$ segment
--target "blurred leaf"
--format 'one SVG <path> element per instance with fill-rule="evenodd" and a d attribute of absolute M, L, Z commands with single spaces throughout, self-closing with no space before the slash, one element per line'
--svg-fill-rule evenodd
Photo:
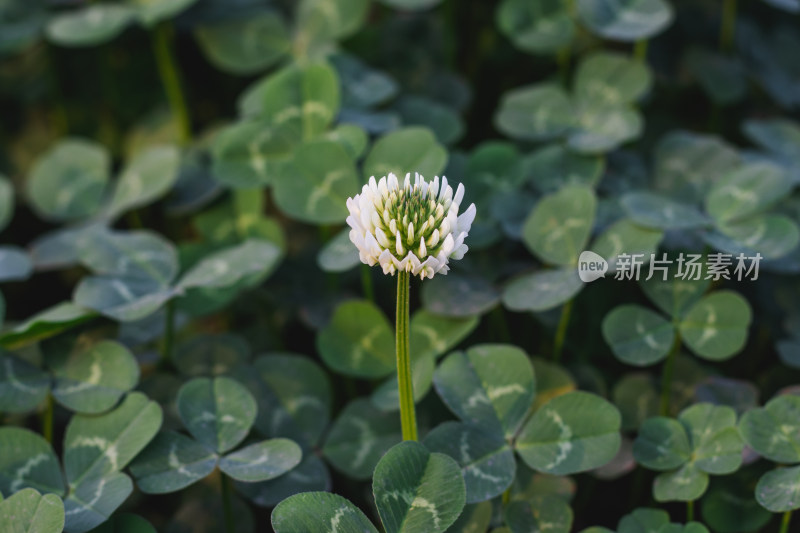
<path fill-rule="evenodd" d="M 551 495 L 540 497 L 536 497 L 528 501 L 512 501 L 504 511 L 504 519 L 511 533 L 541 532 L 545 533 L 567 533 L 571 530 L 573 519 L 573 514 L 568 504 L 562 499 Z"/>
<path fill-rule="evenodd" d="M 322 329 L 317 337 L 317 348 L 323 360 L 330 367 L 341 374 L 367 378 L 378 378 L 387 376 L 395 370 L 395 350 L 393 329 L 379 308 L 367 301 L 349 301 L 338 306 L 328 326 Z"/>
<path fill-rule="evenodd" d="M 509 309 L 515 311 L 543 311 L 555 308 L 573 298 L 584 287 L 584 283 L 579 278 L 575 266 L 557 269 L 537 271 L 530 274 L 526 274 L 512 280 L 504 289 L 502 299 L 505 306 Z"/>
<path fill-rule="evenodd" d="M 411 95 L 407 95 L 400 98 L 395 105 L 405 125 L 409 126 L 414 125 L 428 127 L 436 136 L 438 141 L 446 145 L 450 145 L 458 141 L 465 134 L 465 126 L 460 116 L 450 108 L 431 99 Z"/>
<path fill-rule="evenodd" d="M 660 529 L 670 523 L 670 515 L 665 511 L 660 509 L 638 508 L 631 513 L 623 517 L 619 522 L 617 528 L 619 533 L 659 533 Z"/>
<path fill-rule="evenodd" d="M 638 305 L 623 305 L 617 307 L 605 316 L 602 325 L 603 337 L 610 346 L 615 356 L 622 362 L 636 366 L 648 366 L 663 360 L 669 352 L 673 344 L 675 336 L 675 330 L 672 324 L 658 314 Z"/>
<path fill-rule="evenodd" d="M 772 512 L 789 512 L 800 508 L 800 465 L 789 468 L 780 468 L 767 472 L 759 481 L 755 491 L 756 499 L 763 507 Z"/>
<path fill-rule="evenodd" d="M 33 489 L 28 488 L 13 494 L 7 499 L 0 502 L 0 522 L 9 528 L 9 532 L 52 533 L 60 533 L 64 526 L 65 517 L 64 512 L 64 506 L 60 498 L 53 494 L 47 494 L 43 496 Z"/>
<path fill-rule="evenodd" d="M 566 133 L 572 128 L 576 126 L 576 120 L 573 108 L 569 98 L 562 89 L 554 85 L 544 84 L 537 84 L 521 88 L 515 89 L 503 95 L 499 110 L 495 113 L 494 121 L 497 128 L 506 135 L 519 140 L 536 141 L 543 141 L 556 138 Z"/>
<path fill-rule="evenodd" d="M 20 281 L 29 278 L 32 273 L 33 267 L 30 257 L 25 251 L 15 246 L 0 246 L 0 282 L 13 281 Z"/>
<path fill-rule="evenodd" d="M 107 209 L 107 214 L 110 219 L 115 219 L 121 214 L 132 209 L 143 207 L 165 195 L 172 188 L 179 176 L 180 164 L 180 154 L 177 148 L 169 146 L 149 147 L 136 155 L 127 165 L 119 177 Z"/>
<path fill-rule="evenodd" d="M 173 355 L 173 362 L 181 374 L 194 377 L 223 375 L 239 365 L 248 363 L 251 356 L 249 346 L 245 340 L 235 334 L 200 334 L 190 338 L 178 345 Z"/>
<path fill-rule="evenodd" d="M 734 291 L 716 291 L 697 302 L 683 317 L 678 326 L 683 340 L 698 356 L 714 361 L 724 360 L 730 358 L 742 349 L 747 339 L 748 331 L 752 317 L 752 312 L 747 300 Z"/>
<path fill-rule="evenodd" d="M 483 314 L 495 307 L 500 299 L 499 291 L 487 280 L 482 277 L 473 275 L 467 275 L 451 272 L 446 276 L 436 276 L 422 284 L 421 295 L 423 306 L 427 311 L 438 315 L 452 317 L 470 317 Z"/>
<path fill-rule="evenodd" d="M 382 104 L 395 97 L 399 91 L 399 87 L 396 81 L 386 73 L 371 67 L 354 55 L 340 52 L 331 57 L 331 61 L 338 73 L 342 83 L 342 105 L 347 108 L 366 109 Z"/>
<path fill-rule="evenodd" d="M 33 207 L 39 216 L 53 221 L 75 220 L 90 216 L 98 211 L 105 192 L 111 163 L 109 154 L 105 147 L 92 141 L 75 138 L 66 138 L 44 153 L 36 162 L 27 181 L 27 192 Z"/>
<path fill-rule="evenodd" d="M 307 42 L 315 39 L 328 40 L 335 40 L 344 38 L 352 34 L 360 28 L 366 17 L 369 6 L 369 0 L 301 0 L 297 13 L 297 26 L 301 42 Z"/>
<path fill-rule="evenodd" d="M 55 399 L 67 408 L 81 413 L 96 414 L 106 411 L 114 406 L 123 395 L 135 387 L 139 379 L 139 366 L 133 355 L 121 344 L 111 341 L 103 341 L 87 346 L 79 342 L 72 350 L 53 354 L 47 358 L 48 366 L 53 370 L 54 382 L 52 393 Z"/>
<path fill-rule="evenodd" d="M 711 222 L 700 212 L 690 205 L 674 201 L 664 196 L 647 192 L 633 192 L 624 195 L 621 200 L 623 207 L 634 222 L 643 226 L 667 230 L 672 229 L 690 229 L 702 227 Z"/>
<path fill-rule="evenodd" d="M 783 463 L 793 463 L 800 462 L 800 397 L 789 395 L 782 395 L 771 400 L 762 408 L 751 410 L 744 414 L 739 425 L 740 432 L 746 443 L 759 454 L 773 461 Z"/>
<path fill-rule="evenodd" d="M 18 326 L 0 336 L 0 342 L 4 348 L 13 348 L 25 345 L 51 336 L 87 321 L 97 316 L 95 312 L 81 307 L 70 302 L 62 302 L 33 316 Z"/>
<path fill-rule="evenodd" d="M 564 145 L 555 143 L 536 150 L 524 158 L 523 163 L 526 177 L 538 191 L 547 194 L 556 192 L 563 187 L 572 185 L 591 187 L 596 186 L 602 177 L 605 165 L 601 157 L 580 154 L 567 150 Z"/>
<path fill-rule="evenodd" d="M 728 222 L 761 212 L 768 207 L 787 195 L 793 186 L 783 172 L 773 165 L 756 163 L 744 166 L 739 169 L 724 176 L 713 184 L 706 199 L 706 209 L 712 217 L 721 222 Z"/>
<path fill-rule="evenodd" d="M 373 493 L 381 520 L 387 533 L 411 533 L 421 531 L 433 533 L 442 533 L 457 519 L 465 505 L 465 486 L 458 464 L 447 455 L 429 452 L 423 445 L 412 441 L 406 441 L 395 446 L 387 452 L 376 466 L 373 481 Z"/>
<path fill-rule="evenodd" d="M 70 47 L 78 47 L 93 46 L 105 43 L 115 38 L 127 27 L 132 23 L 136 16 L 136 10 L 131 6 L 120 3 L 118 4 L 103 4 L 87 5 L 62 14 L 58 14 L 51 18 L 46 27 L 46 32 L 48 39 L 58 45 Z"/>
<path fill-rule="evenodd" d="M 50 444 L 41 436 L 27 429 L 10 426 L 0 427 L 0 443 L 4 452 L 0 457 L 0 491 L 10 495 L 28 487 L 44 493 L 53 493 L 62 497 L 65 493 L 65 488 L 59 462 Z"/>
<path fill-rule="evenodd" d="M 441 0 L 379 0 L 383 3 L 394 8 L 404 10 L 423 10 L 437 5 L 443 1 Z"/>
<path fill-rule="evenodd" d="M 0 359 L 0 410 L 10 413 L 25 413 L 33 410 L 42 403 L 49 393 L 50 389 L 51 379 L 49 375 L 26 361 L 9 354 L 1 354 Z"/>
<path fill-rule="evenodd" d="M 438 143 L 432 131 L 422 127 L 406 127 L 384 135 L 375 142 L 365 159 L 363 166 L 363 177 L 368 178 L 373 176 L 377 179 L 393 173 L 401 180 L 409 173 L 418 173 L 430 179 L 438 175 L 444 170 L 448 157 L 446 149 Z"/>
<path fill-rule="evenodd" d="M 215 180 L 222 184 L 232 188 L 253 188 L 269 184 L 274 180 L 272 174 L 276 166 L 290 158 L 296 141 L 294 134 L 288 126 L 275 127 L 263 119 L 252 119 L 238 122 L 222 129 L 214 139 L 211 149 L 212 159 L 212 173 Z"/>
<path fill-rule="evenodd" d="M 349 234 L 350 228 L 344 228 L 326 243 L 317 255 L 317 264 L 324 272 L 344 272 L 350 270 L 360 264 L 359 253 L 355 245 L 350 241 Z"/>
<path fill-rule="evenodd" d="M 276 266 L 281 254 L 280 250 L 272 243 L 264 240 L 250 238 L 240 244 L 223 249 L 204 258 L 182 276 L 178 283 L 179 289 L 186 289 L 206 287 L 211 288 L 226 288 L 238 283 L 247 277 L 254 275 L 264 276 L 269 274 Z"/>
<path fill-rule="evenodd" d="M 652 37 L 667 28 L 671 23 L 674 17 L 673 9 L 669 3 L 663 0 L 624 0 L 611 2 L 607 0 L 596 2 L 592 0 L 577 0 L 578 12 L 582 20 L 595 34 L 609 39 L 628 42 Z"/>
<path fill-rule="evenodd" d="M 619 269 L 622 254 L 633 256 L 640 253 L 647 262 L 655 255 L 664 235 L 664 231 L 639 226 L 630 219 L 620 219 L 605 230 L 595 241 L 591 249 L 607 260 L 609 273 Z"/>
<path fill-rule="evenodd" d="M 537 54 L 546 54 L 553 53 L 570 44 L 576 32 L 575 25 L 569 10 L 569 4 L 561 0 L 503 0 L 496 13 L 497 24 L 502 32 L 513 42 L 515 46 L 526 52 Z"/>
<path fill-rule="evenodd" d="M 458 519 L 447 529 L 447 533 L 478 533 L 487 531 L 491 522 L 492 516 L 492 506 L 491 502 L 488 501 L 477 504 L 467 504 Z"/>
<path fill-rule="evenodd" d="M 619 146 L 640 136 L 643 129 L 643 119 L 639 112 L 625 104 L 602 104 L 589 100 L 577 100 L 572 103 L 576 111 L 578 128 L 571 132 L 568 139 L 569 148 L 583 154 L 595 154 L 611 151 Z"/>
<path fill-rule="evenodd" d="M 729 57 L 701 48 L 691 48 L 686 57 L 686 62 L 689 69 L 715 104 L 722 105 L 728 105 L 742 100 L 746 94 L 747 88 L 747 81 L 745 69 L 739 58 Z"/>
<path fill-rule="evenodd" d="M 222 71 L 234 74 L 243 75 L 258 73 L 279 61 L 289 50 L 291 46 L 289 31 L 281 16 L 267 11 L 245 18 L 237 18 L 213 24 L 198 26 L 195 30 L 195 35 L 203 51 L 212 63 Z"/>
<path fill-rule="evenodd" d="M 648 92 L 652 84 L 652 75 L 646 64 L 621 54 L 605 52 L 596 52 L 581 60 L 576 72 L 574 82 L 574 95 L 578 100 L 611 106 L 635 102 Z"/>
<path fill-rule="evenodd" d="M 154 527 L 148 521 L 141 517 L 130 513 L 120 513 L 113 516 L 106 522 L 91 532 L 94 533 L 157 533 Z"/>
<path fill-rule="evenodd" d="M 151 281 L 160 288 L 167 288 L 179 270 L 176 249 L 170 241 L 160 235 L 147 231 L 120 232 L 103 229 L 92 233 L 92 237 L 83 242 L 79 249 L 79 258 L 84 265 L 97 274 L 117 277 L 122 282 Z"/>
<path fill-rule="evenodd" d="M 131 4 L 137 8 L 137 15 L 141 23 L 147 28 L 151 28 L 159 22 L 173 17 L 185 10 L 199 0 L 129 0 Z"/>
<path fill-rule="evenodd" d="M 236 482 L 237 491 L 249 498 L 255 504 L 262 507 L 274 507 L 280 502 L 296 494 L 318 491 L 331 491 L 331 481 L 328 469 L 322 459 L 313 454 L 306 454 L 300 464 L 285 474 L 268 481 L 253 483 Z"/>
<path fill-rule="evenodd" d="M 68 533 L 84 533 L 107 521 L 133 491 L 133 484 L 128 476 L 119 472 L 112 472 L 100 477 L 92 477 L 82 480 L 72 488 L 69 495 L 64 501 L 66 520 L 64 531 Z"/>

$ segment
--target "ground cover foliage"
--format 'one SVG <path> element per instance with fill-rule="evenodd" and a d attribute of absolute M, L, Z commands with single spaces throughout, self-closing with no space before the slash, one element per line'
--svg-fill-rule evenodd
<path fill-rule="evenodd" d="M 556 533 L 736 533 L 798 530 L 800 501 L 800 126 L 800 2 L 794 0 L 438 0 L 0 0 L 0 316 L 0 530 L 45 533 L 121 532 Z M 362 264 L 348 236 L 346 201 L 370 178 L 409 172 L 465 184 L 465 201 L 478 207 L 465 256 L 445 275 L 411 283 L 410 349 L 420 442 L 401 441 L 394 335 L 394 279 Z M 702 267 L 695 282 L 678 278 L 677 265 L 647 281 L 650 256 L 675 260 L 682 254 L 729 254 L 729 279 Z M 583 250 L 609 262 L 605 278 L 586 284 L 577 276 Z M 736 279 L 737 255 L 760 256 L 758 279 Z M 622 253 L 644 256 L 641 280 L 626 279 Z"/>

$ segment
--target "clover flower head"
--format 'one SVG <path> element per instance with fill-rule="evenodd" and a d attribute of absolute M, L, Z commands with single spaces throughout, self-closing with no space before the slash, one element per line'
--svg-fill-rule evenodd
<path fill-rule="evenodd" d="M 346 220 L 351 229 L 349 236 L 358 249 L 361 262 L 370 266 L 380 263 L 385 275 L 400 271 L 409 272 L 422 279 L 431 278 L 437 273 L 447 274 L 449 259 L 460 260 L 469 249 L 464 241 L 468 234 L 476 213 L 475 205 L 471 204 L 467 210 L 459 216 L 459 209 L 464 193 L 463 184 L 459 184 L 455 193 L 444 177 L 427 181 L 417 173 L 412 183 L 409 173 L 401 184 L 393 173 L 383 177 L 377 182 L 373 175 L 357 196 L 347 199 L 347 206 L 350 213 Z"/>

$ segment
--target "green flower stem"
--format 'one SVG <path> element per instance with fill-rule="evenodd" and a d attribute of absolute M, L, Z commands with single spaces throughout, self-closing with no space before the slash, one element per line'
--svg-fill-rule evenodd
<path fill-rule="evenodd" d="M 413 389 L 409 351 L 409 310 L 410 288 L 410 273 L 398 271 L 396 325 L 396 349 L 399 397 L 401 423 L 403 440 L 418 440 Z"/>
<path fill-rule="evenodd" d="M 647 62 L 648 43 L 648 39 L 642 39 L 635 42 L 634 49 L 634 56 L 636 60 L 643 63 Z"/>
<path fill-rule="evenodd" d="M 687 501 L 687 517 L 686 519 L 687 523 L 693 521 L 694 521 L 694 500 L 691 500 Z"/>
<path fill-rule="evenodd" d="M 560 360 L 570 319 L 573 302 L 573 299 L 569 299 L 564 305 L 562 309 L 554 340 L 553 354 L 553 358 L 556 363 Z"/>
<path fill-rule="evenodd" d="M 236 530 L 235 525 L 235 521 L 232 506 L 231 485 L 230 480 L 227 475 L 221 472 L 221 487 L 223 508 L 225 527 L 226 533 L 235 533 Z"/>
<path fill-rule="evenodd" d="M 735 34 L 737 11 L 737 7 L 736 0 L 724 0 L 722 10 L 722 14 L 719 49 L 724 52 L 730 52 L 733 47 Z"/>
<path fill-rule="evenodd" d="M 173 116 L 178 123 L 179 137 L 181 144 L 187 144 L 191 141 L 192 135 L 190 117 L 186 100 L 181 84 L 179 71 L 174 52 L 174 31 L 172 26 L 166 21 L 157 26 L 153 33 L 153 46 L 160 76 Z"/>
<path fill-rule="evenodd" d="M 371 268 L 365 264 L 361 264 L 361 281 L 363 293 L 365 298 L 370 301 L 374 303 L 374 292 L 372 279 L 371 272 Z"/>
<path fill-rule="evenodd" d="M 680 350 L 681 343 L 680 334 L 676 331 L 672 347 L 663 368 L 662 377 L 660 412 L 660 416 L 668 416 L 670 404 L 671 386 L 675 360 Z"/>
<path fill-rule="evenodd" d="M 787 511 L 783 513 L 781 524 L 780 533 L 789 533 L 789 526 L 791 519 L 792 511 Z"/>
<path fill-rule="evenodd" d="M 42 430 L 43 436 L 48 443 L 53 443 L 54 419 L 54 412 L 55 408 L 54 403 L 54 397 L 49 393 L 46 400 L 45 410 L 42 416 Z"/>

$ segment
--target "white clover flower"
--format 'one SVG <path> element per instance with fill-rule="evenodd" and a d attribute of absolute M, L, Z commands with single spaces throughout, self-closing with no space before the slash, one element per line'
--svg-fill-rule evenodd
<path fill-rule="evenodd" d="M 350 214 L 346 220 L 351 229 L 349 236 L 358 249 L 360 260 L 371 267 L 379 262 L 385 274 L 393 274 L 398 271 L 410 272 L 422 279 L 431 278 L 437 273 L 446 274 L 449 269 L 448 262 L 450 258 L 460 260 L 469 249 L 464 241 L 468 234 L 476 213 L 475 205 L 471 204 L 463 214 L 458 214 L 464 191 L 463 185 L 459 184 L 454 194 L 445 177 L 435 177 L 430 183 L 417 173 L 412 186 L 409 173 L 405 178 L 402 188 L 394 173 L 377 181 L 372 176 L 359 195 L 346 199 Z"/>

